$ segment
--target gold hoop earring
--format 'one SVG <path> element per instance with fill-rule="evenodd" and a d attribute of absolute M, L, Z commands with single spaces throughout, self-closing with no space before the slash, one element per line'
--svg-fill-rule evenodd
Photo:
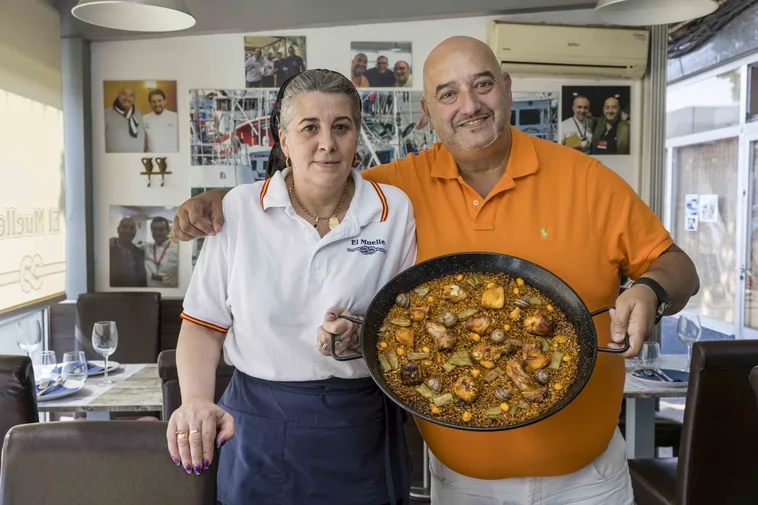
<path fill-rule="evenodd" d="M 292 168 L 291 160 L 290 157 L 286 157 L 285 162 L 285 167 L 288 168 Z"/>

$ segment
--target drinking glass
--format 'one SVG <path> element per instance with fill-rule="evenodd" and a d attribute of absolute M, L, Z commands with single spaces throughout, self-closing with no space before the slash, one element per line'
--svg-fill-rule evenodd
<path fill-rule="evenodd" d="M 118 338 L 116 322 L 112 321 L 103 321 L 94 323 L 92 335 L 92 343 L 94 350 L 104 358 L 104 368 L 105 366 L 104 380 L 99 384 L 109 385 L 114 383 L 108 377 L 108 357 L 116 351 L 118 342 Z"/>
<path fill-rule="evenodd" d="M 700 319 L 698 315 L 687 315 L 683 314 L 679 316 L 677 328 L 677 335 L 680 341 L 687 346 L 687 362 L 686 371 L 689 371 L 691 361 L 693 345 L 700 340 L 702 331 Z"/>
<path fill-rule="evenodd" d="M 657 342 L 645 342 L 640 353 L 639 358 L 640 368 L 643 370 L 653 370 L 659 368 L 661 352 L 660 344 Z"/>
<path fill-rule="evenodd" d="M 42 341 L 42 331 L 40 322 L 37 320 L 30 320 L 28 319 L 17 322 L 15 336 L 17 345 L 31 357 L 31 353 L 39 347 Z"/>
<path fill-rule="evenodd" d="M 56 356 L 54 351 L 39 351 L 32 354 L 31 357 L 36 381 L 39 381 L 47 379 L 51 379 L 57 366 Z"/>
<path fill-rule="evenodd" d="M 85 381 L 88 375 L 88 368 L 86 358 L 84 352 L 80 351 L 64 352 L 61 367 L 61 377 L 65 380 Z"/>

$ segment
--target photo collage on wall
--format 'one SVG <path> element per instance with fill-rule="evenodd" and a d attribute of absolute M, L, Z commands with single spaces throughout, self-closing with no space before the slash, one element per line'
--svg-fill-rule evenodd
<path fill-rule="evenodd" d="M 246 88 L 279 88 L 283 82 L 290 77 L 298 74 L 307 69 L 306 46 L 306 39 L 302 36 L 244 36 L 245 55 L 244 66 Z"/>

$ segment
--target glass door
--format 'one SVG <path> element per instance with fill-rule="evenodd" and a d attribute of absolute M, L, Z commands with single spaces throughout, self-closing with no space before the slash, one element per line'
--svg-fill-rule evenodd
<path fill-rule="evenodd" d="M 747 164 L 747 171 L 743 194 L 745 204 L 744 247 L 744 253 L 739 270 L 740 275 L 741 307 L 741 338 L 758 338 L 758 132 L 746 136 L 745 143 L 747 151 L 745 157 Z"/>

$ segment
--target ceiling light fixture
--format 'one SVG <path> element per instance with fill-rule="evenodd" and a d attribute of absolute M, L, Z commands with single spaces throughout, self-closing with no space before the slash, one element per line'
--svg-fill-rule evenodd
<path fill-rule="evenodd" d="M 82 21 L 95 25 L 118 30 L 146 32 L 167 32 L 188 29 L 196 24 L 196 19 L 183 4 L 182 0 L 79 0 L 76 6 L 72 7 L 72 14 Z"/>
<path fill-rule="evenodd" d="M 718 9 L 718 4 L 713 0 L 599 0 L 595 9 L 598 19 L 609 24 L 633 26 L 666 25 L 687 21 L 709 15 Z"/>

